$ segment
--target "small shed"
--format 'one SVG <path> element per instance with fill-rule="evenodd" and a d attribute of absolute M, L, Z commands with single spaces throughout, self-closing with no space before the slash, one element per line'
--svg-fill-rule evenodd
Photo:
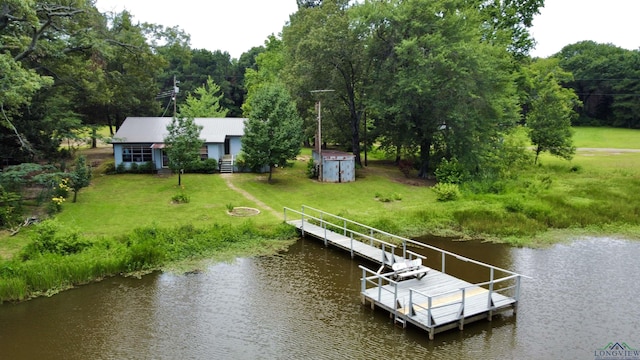
<path fill-rule="evenodd" d="M 321 163 L 322 174 L 321 179 L 322 182 L 330 182 L 334 183 L 351 182 L 355 181 L 355 155 L 345 152 L 330 150 L 322 150 L 321 154 L 322 158 L 322 162 L 320 162 L 320 157 L 316 149 L 313 154 L 314 163 L 319 164 Z"/>

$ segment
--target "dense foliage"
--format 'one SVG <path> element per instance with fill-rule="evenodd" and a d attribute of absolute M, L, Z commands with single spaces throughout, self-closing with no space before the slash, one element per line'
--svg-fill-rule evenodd
<path fill-rule="evenodd" d="M 62 162 L 86 136 L 96 143 L 96 127 L 108 125 L 112 134 L 127 116 L 165 116 L 173 103 L 184 117 L 211 116 L 250 116 L 254 96 L 264 88 L 277 83 L 302 120 L 302 126 L 288 127 L 288 138 L 310 146 L 317 129 L 317 102 L 322 101 L 322 144 L 355 153 L 357 165 L 366 165 L 367 152 L 379 147 L 394 157 L 403 172 L 431 178 L 453 161 L 466 179 L 494 179 L 513 174 L 521 160 L 529 160 L 523 153 L 529 144 L 516 144 L 509 140 L 516 125 L 525 124 L 536 154 L 546 151 L 569 160 L 574 152 L 568 124 L 592 124 L 640 128 L 639 79 L 640 52 L 587 41 L 569 45 L 551 59 L 531 59 L 527 54 L 535 43 L 529 32 L 533 19 L 544 4 L 544 0 L 372 0 L 356 2 L 344 0 L 302 0 L 279 36 L 269 35 L 263 47 L 255 47 L 233 60 L 227 52 L 190 48 L 189 36 L 177 27 L 135 22 L 131 13 L 99 13 L 93 0 L 7 1 L 0 6 L 0 149 L 3 165 L 25 162 Z M 179 168 L 210 173 L 213 164 L 183 164 Z M 3 183 L 7 200 L 14 191 Z M 273 168 L 283 161 L 267 161 Z"/>
<path fill-rule="evenodd" d="M 269 166 L 269 174 L 268 181 L 272 180 L 273 168 L 277 166 L 286 166 L 288 161 L 292 160 L 300 153 L 302 138 L 302 121 L 296 111 L 295 105 L 291 100 L 288 93 L 281 84 L 275 83 L 260 87 L 251 99 L 249 117 L 245 122 L 245 135 L 243 139 L 243 157 L 246 161 L 246 165 L 256 171 L 265 166 Z"/>
<path fill-rule="evenodd" d="M 45 221 L 37 226 L 28 245 L 12 260 L 0 260 L 0 304 L 5 301 L 19 301 L 46 293 L 50 293 L 110 276 L 158 269 L 172 262 L 188 259 L 202 259 L 228 249 L 259 243 L 269 247 L 269 242 L 288 239 L 294 236 L 295 231 L 292 227 L 283 225 L 267 230 L 261 230 L 248 222 L 240 226 L 220 225 L 215 224 L 207 228 L 199 229 L 189 226 L 180 226 L 172 228 L 164 228 L 153 226 L 135 229 L 125 235 L 109 238 L 95 239 L 87 238 L 76 229 L 69 229 L 54 221 Z"/>
<path fill-rule="evenodd" d="M 181 116 L 173 118 L 171 123 L 167 127 L 167 134 L 164 140 L 166 147 L 166 152 L 169 159 L 169 168 L 178 174 L 178 185 L 181 185 L 181 173 L 194 162 L 197 161 L 203 142 L 200 138 L 200 134 L 202 127 L 196 124 L 193 117 L 186 117 Z"/>
<path fill-rule="evenodd" d="M 573 78 L 562 83 L 567 87 L 574 90 L 584 105 L 579 111 L 579 117 L 573 123 L 577 125 L 591 125 L 634 128 L 640 128 L 640 103 L 638 99 L 640 92 L 640 50 L 626 50 L 611 44 L 599 44 L 592 41 L 583 41 L 565 47 L 553 57 L 559 59 L 561 67 L 566 71 L 573 73 Z"/>

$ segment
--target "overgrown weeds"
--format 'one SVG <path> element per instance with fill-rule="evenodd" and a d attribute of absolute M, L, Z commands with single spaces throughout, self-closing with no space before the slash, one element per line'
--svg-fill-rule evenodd
<path fill-rule="evenodd" d="M 9 261 L 0 261 L 0 304 L 4 301 L 18 301 L 44 294 L 51 294 L 75 285 L 82 284 L 109 276 L 139 272 L 146 272 L 162 268 L 168 264 L 188 259 L 204 259 L 226 249 L 246 246 L 249 242 L 257 247 L 266 247 L 269 243 L 290 239 L 296 237 L 295 228 L 283 225 L 276 226 L 265 231 L 258 228 L 249 221 L 240 226 L 222 225 L 215 225 L 205 228 L 198 228 L 188 225 L 169 228 L 150 226 L 136 229 L 125 235 L 112 238 L 88 239 L 73 229 L 66 229 L 54 221 L 46 221 L 38 225 L 31 241 L 19 256 Z"/>

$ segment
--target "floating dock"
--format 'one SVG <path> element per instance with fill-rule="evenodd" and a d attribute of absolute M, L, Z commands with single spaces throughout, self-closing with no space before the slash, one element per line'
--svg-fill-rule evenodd
<path fill-rule="evenodd" d="M 285 222 L 299 229 L 303 236 L 309 236 L 322 240 L 326 246 L 333 246 L 350 253 L 352 258 L 358 257 L 378 265 L 379 269 L 370 269 L 362 265 L 361 292 L 362 304 L 387 310 L 395 323 L 405 327 L 409 324 L 427 331 L 432 341 L 436 333 L 455 328 L 463 329 L 465 324 L 484 319 L 491 320 L 494 314 L 506 311 L 516 314 L 522 275 L 449 252 L 420 242 L 395 235 L 304 205 L 300 211 L 284 207 Z M 472 263 L 478 267 L 478 271 L 486 273 L 486 282 L 472 283 L 446 273 L 446 262 L 451 259 Z M 408 247 L 428 248 L 441 254 L 439 264 L 432 264 L 423 256 L 408 249 Z"/>

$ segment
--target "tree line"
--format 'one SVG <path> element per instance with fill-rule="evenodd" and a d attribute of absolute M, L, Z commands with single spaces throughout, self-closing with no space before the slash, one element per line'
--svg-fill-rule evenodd
<path fill-rule="evenodd" d="M 112 134 L 127 116 L 170 116 L 169 104 L 173 95 L 183 104 L 191 97 L 202 97 L 196 90 L 212 81 L 222 96 L 218 102 L 228 117 L 249 116 L 252 98 L 267 88 L 285 89 L 303 121 L 300 131 L 302 141 L 308 145 L 314 141 L 316 125 L 315 102 L 322 101 L 323 141 L 355 154 L 359 166 L 367 161 L 360 156 L 375 145 L 395 156 L 397 162 L 410 161 L 422 177 L 432 176 L 439 166 L 453 166 L 470 176 L 497 174 L 512 165 L 501 160 L 514 158 L 520 145 L 506 140 L 511 130 L 525 124 L 537 154 L 546 151 L 569 159 L 573 152 L 569 126 L 576 123 L 638 128 L 639 51 L 628 51 L 611 45 L 586 42 L 570 45 L 548 59 L 533 59 L 528 55 L 535 43 L 528 31 L 545 0 L 372 0 L 356 3 L 345 0 L 298 0 L 299 8 L 278 36 L 270 36 L 263 47 L 252 48 L 235 60 L 226 52 L 190 48 L 189 36 L 177 27 L 133 22 L 130 12 L 100 13 L 92 0 L 62 0 L 40 1 L 6 0 L 0 6 L 0 153 L 5 161 L 53 160 L 65 154 L 60 145 L 63 140 L 77 138 L 82 130 L 90 129 L 96 139 L 95 127 L 108 125 Z M 179 93 L 173 94 L 175 78 L 179 80 Z"/>

